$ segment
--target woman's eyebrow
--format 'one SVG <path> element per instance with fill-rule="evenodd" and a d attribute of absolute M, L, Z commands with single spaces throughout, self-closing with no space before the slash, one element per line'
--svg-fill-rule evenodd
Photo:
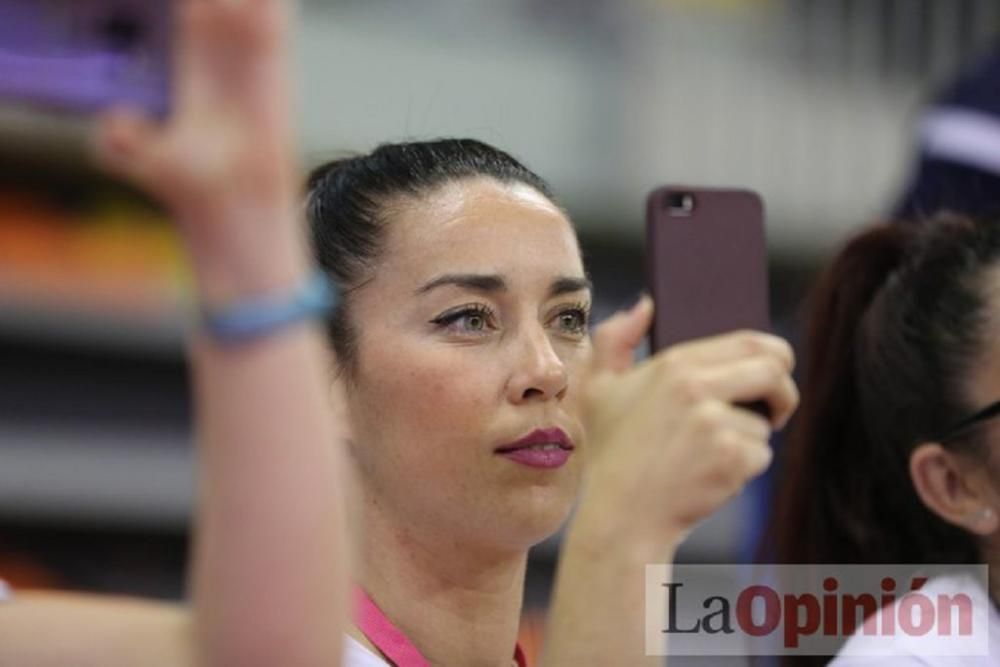
<path fill-rule="evenodd" d="M 417 290 L 418 295 L 427 293 L 437 288 L 445 286 L 453 286 L 481 292 L 503 292 L 508 290 L 508 285 L 502 276 L 493 274 L 460 273 L 462 274 L 445 274 L 430 281 Z M 565 276 L 554 280 L 549 289 L 549 298 L 580 291 L 592 291 L 592 283 L 588 278 Z"/>
<path fill-rule="evenodd" d="M 549 290 L 549 298 L 551 298 L 565 294 L 581 291 L 593 292 L 593 286 L 592 281 L 586 278 L 576 277 L 560 277 L 555 280 Z"/>
<path fill-rule="evenodd" d="M 417 290 L 417 294 L 424 294 L 442 286 L 454 286 L 482 292 L 500 292 L 508 290 L 506 282 L 500 275 L 466 273 L 468 274 L 447 274 L 434 279 L 424 285 Z"/>

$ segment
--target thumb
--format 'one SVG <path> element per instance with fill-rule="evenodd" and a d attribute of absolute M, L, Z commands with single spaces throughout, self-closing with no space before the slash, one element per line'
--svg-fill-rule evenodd
<path fill-rule="evenodd" d="M 635 349 L 640 345 L 651 325 L 654 312 L 654 303 L 649 295 L 643 294 L 636 304 L 627 310 L 618 312 L 596 328 L 593 337 L 595 369 L 619 372 L 625 370 L 631 366 Z"/>
<path fill-rule="evenodd" d="M 161 181 L 156 174 L 162 151 L 160 139 L 161 130 L 156 123 L 140 113 L 130 110 L 116 110 L 108 113 L 98 121 L 92 141 L 92 151 L 98 165 L 113 175 L 120 177 L 155 196 L 162 194 L 158 190 Z"/>

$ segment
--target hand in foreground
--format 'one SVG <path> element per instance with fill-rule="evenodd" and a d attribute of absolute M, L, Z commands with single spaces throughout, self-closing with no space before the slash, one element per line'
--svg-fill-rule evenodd
<path fill-rule="evenodd" d="M 798 404 L 798 392 L 790 375 L 795 361 L 791 347 L 781 338 L 759 332 L 741 331 L 676 345 L 635 366 L 632 352 L 645 336 L 653 317 L 653 302 L 646 296 L 633 308 L 609 319 L 595 331 L 592 365 L 582 392 L 588 437 L 588 475 L 577 521 L 589 521 L 620 544 L 620 539 L 635 540 L 662 550 L 677 544 L 697 522 L 707 516 L 740 491 L 749 480 L 765 470 L 773 457 L 768 443 L 773 428 L 783 428 Z M 734 404 L 765 400 L 774 418 L 770 421 Z"/>
<path fill-rule="evenodd" d="M 327 342 L 317 322 L 299 321 L 241 342 L 200 333 L 191 337 L 189 351 L 194 392 L 200 481 L 191 572 L 193 612 L 188 639 L 200 664 L 255 666 L 340 664 L 347 603 L 347 560 L 342 491 L 344 421 L 332 413 Z M 103 118 L 94 142 L 101 164 L 158 198 L 175 216 L 192 261 L 201 306 L 223 307 L 265 296 L 292 294 L 314 271 L 300 210 L 300 183 L 294 157 L 288 62 L 288 0 L 180 0 L 173 108 L 169 119 L 161 125 L 130 109 L 116 111 Z"/>

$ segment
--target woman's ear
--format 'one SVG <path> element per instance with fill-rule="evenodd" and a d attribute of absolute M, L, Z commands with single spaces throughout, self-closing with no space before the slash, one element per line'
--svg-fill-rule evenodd
<path fill-rule="evenodd" d="M 910 456 L 910 475 L 917 493 L 924 504 L 941 518 L 974 534 L 982 536 L 990 535 L 1000 529 L 1000 517 L 993 505 L 993 496 L 985 467 L 980 471 L 974 470 L 968 461 L 947 450 L 938 443 L 926 443 L 917 447 Z"/>

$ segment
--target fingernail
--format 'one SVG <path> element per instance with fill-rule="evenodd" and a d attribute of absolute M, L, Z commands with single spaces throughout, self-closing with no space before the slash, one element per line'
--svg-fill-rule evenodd
<path fill-rule="evenodd" d="M 653 301 L 651 295 L 647 291 L 643 290 L 640 294 L 638 298 L 634 307 L 640 307 L 647 304 L 652 304 Z"/>

